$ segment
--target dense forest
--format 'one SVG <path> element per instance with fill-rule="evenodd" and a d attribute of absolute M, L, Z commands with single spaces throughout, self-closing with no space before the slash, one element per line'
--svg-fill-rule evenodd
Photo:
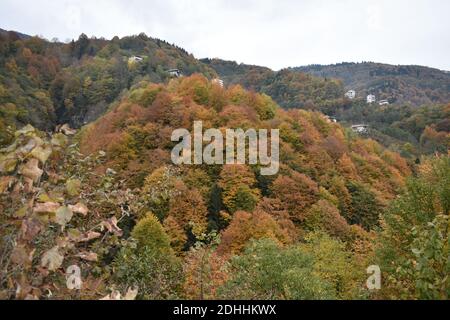
<path fill-rule="evenodd" d="M 24 37 L 14 32 L 2 32 L 0 38 L 0 145 L 7 142 L 15 128 L 30 123 L 42 130 L 52 130 L 57 124 L 68 123 L 75 128 L 96 119 L 105 112 L 111 103 L 134 84 L 144 79 L 154 82 L 163 82 L 169 79 L 167 70 L 178 67 L 186 76 L 198 72 L 210 77 L 215 76 L 215 72 L 197 60 L 183 49 L 158 39 L 150 38 L 143 34 L 120 39 L 116 37 L 109 42 L 103 39 L 89 38 L 85 35 L 81 35 L 78 40 L 67 44 L 46 41 L 37 37 Z M 130 58 L 139 55 L 143 60 L 135 64 Z"/>
<path fill-rule="evenodd" d="M 403 157 L 411 159 L 417 159 L 422 154 L 444 153 L 450 149 L 450 104 L 432 105 L 424 105 L 419 107 L 415 107 L 410 105 L 395 105 L 381 106 L 374 104 L 368 104 L 363 100 L 355 100 L 334 108 L 323 108 L 321 111 L 339 120 L 340 123 L 346 126 L 350 126 L 353 124 L 365 124 L 370 127 L 363 135 L 377 141 L 392 150 L 401 153 Z"/>
<path fill-rule="evenodd" d="M 431 154 L 435 152 L 445 152 L 450 146 L 449 128 L 450 74 L 430 68 L 411 66 L 393 66 L 369 63 L 355 64 L 342 64 L 334 66 L 314 66 L 284 69 L 276 72 L 266 68 L 217 59 L 202 59 L 201 61 L 210 66 L 230 85 L 239 84 L 248 89 L 264 93 L 270 96 L 283 108 L 298 108 L 319 111 L 336 119 L 347 127 L 357 124 L 367 124 L 371 129 L 364 134 L 408 158 L 416 158 L 421 154 Z M 391 102 L 388 106 L 380 106 L 376 103 L 367 105 L 365 96 L 374 93 L 379 101 L 385 99 Z M 352 88 L 357 93 L 355 99 L 347 99 L 343 94 Z M 396 78 L 391 81 L 388 76 Z M 400 87 L 398 83 L 406 83 Z"/>
<path fill-rule="evenodd" d="M 276 72 L 263 67 L 239 65 L 221 60 L 198 60 L 179 47 L 142 35 L 109 40 L 81 37 L 67 44 L 0 31 L 0 299 L 372 299 L 449 299 L 450 291 L 450 219 L 449 100 L 422 106 L 403 104 L 369 106 L 359 99 L 347 100 L 342 80 L 318 77 L 288 69 Z M 261 164 L 173 165 L 171 133 L 178 128 L 192 129 L 194 121 L 202 121 L 204 128 L 280 129 L 280 171 L 274 176 L 260 175 Z M 374 291 L 367 286 L 368 266 L 379 266 L 382 273 L 382 287 Z M 358 121 L 372 124 L 368 134 L 354 133 L 348 126 Z M 183 77 L 171 77 L 168 69 L 181 69 Z M 225 87 L 211 80 L 218 77 L 225 81 Z M 326 115 L 340 119 L 335 124 Z"/>
<path fill-rule="evenodd" d="M 344 97 L 345 92 L 343 82 L 335 78 L 328 78 L 326 79 L 309 75 L 303 72 L 298 72 L 288 69 L 284 69 L 276 72 L 264 67 L 239 64 L 235 62 L 218 59 L 202 59 L 201 61 L 215 70 L 227 85 L 240 84 L 246 89 L 264 93 L 272 97 L 278 104 L 284 108 L 295 108 L 310 109 L 340 105 L 345 102 Z"/>

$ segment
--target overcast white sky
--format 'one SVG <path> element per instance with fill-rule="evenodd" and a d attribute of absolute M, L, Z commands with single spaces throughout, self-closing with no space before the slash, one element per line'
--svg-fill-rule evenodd
<path fill-rule="evenodd" d="M 80 33 L 100 37 L 111 38 L 116 35 L 123 36 L 144 32 L 149 36 L 161 38 L 184 48 L 199 58 L 208 57 L 218 57 L 228 60 L 266 66 L 276 69 L 311 64 L 327 64 L 345 61 L 372 61 L 396 64 L 417 64 L 450 70 L 450 0 L 94 0 L 0 0 L 0 28 L 14 30 L 33 35 L 41 35 L 49 39 L 56 37 L 62 40 L 77 38 Z"/>

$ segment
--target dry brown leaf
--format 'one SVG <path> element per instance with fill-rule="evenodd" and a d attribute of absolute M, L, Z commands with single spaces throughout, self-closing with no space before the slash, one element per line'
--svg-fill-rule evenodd
<path fill-rule="evenodd" d="M 88 242 L 101 237 L 101 234 L 97 232 L 91 231 L 87 233 L 83 235 L 83 236 L 76 240 L 76 242 Z"/>
<path fill-rule="evenodd" d="M 21 245 L 17 245 L 13 250 L 11 254 L 11 261 L 16 264 L 26 267 L 32 266 L 31 265 L 33 257 L 34 251 L 29 252 L 25 246 Z"/>
<path fill-rule="evenodd" d="M 89 210 L 86 205 L 85 205 L 81 203 L 77 203 L 76 205 L 69 205 L 69 209 L 71 209 L 74 213 L 78 213 L 84 215 L 82 216 L 86 216 L 88 214 Z"/>
<path fill-rule="evenodd" d="M 83 260 L 91 262 L 97 262 L 98 260 L 98 255 L 96 253 L 90 252 L 82 252 L 76 255 L 76 257 L 78 257 L 82 259 Z"/>
<path fill-rule="evenodd" d="M 41 260 L 41 266 L 46 268 L 50 271 L 54 271 L 60 268 L 64 259 L 64 256 L 59 253 L 59 248 L 60 247 L 56 246 L 44 253 Z"/>
<path fill-rule="evenodd" d="M 33 288 L 29 283 L 29 282 L 25 273 L 22 273 L 16 281 L 16 286 L 17 284 L 15 295 L 16 299 L 18 299 L 23 300 L 33 289 Z"/>
<path fill-rule="evenodd" d="M 25 240 L 26 241 L 30 241 L 32 240 L 41 232 L 42 228 L 42 224 L 39 220 L 34 218 L 29 218 L 31 219 L 24 220 L 22 221 L 21 232 L 21 239 Z"/>
<path fill-rule="evenodd" d="M 30 193 L 34 192 L 33 185 L 33 180 L 31 178 L 25 177 L 23 179 L 23 189 L 26 193 Z M 19 186 L 19 184 L 15 185 L 18 186 Z M 18 190 L 13 190 L 16 191 Z"/>
<path fill-rule="evenodd" d="M 2 176 L 4 177 L 0 177 L 0 194 L 7 192 L 13 186 L 17 180 L 16 178 L 9 176 Z"/>
<path fill-rule="evenodd" d="M 44 171 L 39 168 L 39 160 L 34 158 L 29 160 L 26 164 L 21 167 L 20 172 L 23 176 L 30 179 L 35 183 L 37 183 L 41 177 Z"/>
<path fill-rule="evenodd" d="M 55 213 L 60 208 L 60 204 L 53 202 L 47 202 L 45 203 L 39 203 L 34 207 L 33 212 L 38 214 Z"/>
<path fill-rule="evenodd" d="M 51 146 L 41 147 L 43 146 L 39 146 L 35 148 L 34 148 L 31 153 L 32 156 L 37 159 L 44 165 L 52 153 L 52 149 Z"/>

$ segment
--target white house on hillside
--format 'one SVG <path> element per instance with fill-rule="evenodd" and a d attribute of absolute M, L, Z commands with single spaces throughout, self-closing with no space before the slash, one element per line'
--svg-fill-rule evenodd
<path fill-rule="evenodd" d="M 177 78 L 182 76 L 181 71 L 178 69 L 171 69 L 167 71 L 171 77 L 177 77 Z"/>
<path fill-rule="evenodd" d="M 349 90 L 349 92 L 348 90 L 346 94 L 345 92 L 345 97 L 347 97 L 347 98 L 352 100 L 353 99 L 356 97 L 356 92 L 353 90 Z"/>
<path fill-rule="evenodd" d="M 376 98 L 375 95 L 371 94 L 370 93 L 367 97 L 367 103 L 370 104 L 376 102 Z"/>
<path fill-rule="evenodd" d="M 354 132 L 359 133 L 361 134 L 366 133 L 368 132 L 369 126 L 364 124 L 357 124 L 359 125 L 354 125 L 351 127 Z"/>
<path fill-rule="evenodd" d="M 140 56 L 133 56 L 129 58 L 129 62 L 134 62 L 134 63 L 143 61 L 143 58 Z"/>
<path fill-rule="evenodd" d="M 224 81 L 220 79 L 216 78 L 217 79 L 213 79 L 212 82 L 214 84 L 216 84 L 223 88 L 224 86 Z"/>

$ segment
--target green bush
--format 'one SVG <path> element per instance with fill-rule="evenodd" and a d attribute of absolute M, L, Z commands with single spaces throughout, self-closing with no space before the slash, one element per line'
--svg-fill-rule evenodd
<path fill-rule="evenodd" d="M 181 262 L 175 255 L 170 246 L 170 241 L 161 224 L 153 214 L 149 214 L 138 222 L 132 232 L 132 237 L 137 243 L 131 242 L 126 246 L 123 247 L 115 260 L 113 265 L 115 281 L 123 291 L 130 287 L 139 287 L 139 298 L 144 299 L 172 299 L 179 298 L 183 279 Z"/>
<path fill-rule="evenodd" d="M 165 232 L 163 227 L 156 216 L 149 212 L 146 217 L 139 221 L 138 223 L 134 228 L 131 235 L 137 242 L 139 248 L 145 247 L 157 252 L 164 253 L 169 253 L 171 249 L 170 246 L 170 240 Z"/>
<path fill-rule="evenodd" d="M 450 296 L 450 239 L 449 235 L 450 193 L 450 157 L 444 157 L 426 161 L 422 166 L 422 170 L 419 176 L 410 180 L 404 193 L 394 201 L 389 209 L 383 217 L 385 227 L 379 238 L 377 252 L 378 262 L 385 274 L 383 292 L 385 297 L 397 299 L 440 299 L 447 300 Z"/>
<path fill-rule="evenodd" d="M 323 299 L 332 299 L 336 298 L 336 294 L 333 289 L 332 284 L 320 278 L 313 272 L 314 266 L 314 257 L 304 252 L 297 247 L 292 247 L 285 249 L 280 248 L 273 240 L 265 239 L 251 242 L 247 247 L 243 255 L 233 258 L 231 262 L 231 277 L 219 290 L 219 296 L 226 299 L 259 299 L 263 300 L 280 299 L 294 300 Z"/>

